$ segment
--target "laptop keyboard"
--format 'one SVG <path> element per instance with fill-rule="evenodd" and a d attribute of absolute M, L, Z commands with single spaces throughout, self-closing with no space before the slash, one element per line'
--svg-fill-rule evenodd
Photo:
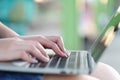
<path fill-rule="evenodd" d="M 83 53 L 81 54 L 80 52 L 76 52 L 72 51 L 74 52 L 70 52 L 70 56 L 66 58 L 67 57 L 60 57 L 56 55 L 53 55 L 51 58 L 49 62 L 41 62 L 39 61 L 38 63 L 34 63 L 30 64 L 30 67 L 33 68 L 67 68 L 71 69 L 76 68 L 76 69 L 83 68 L 87 67 L 87 58 L 86 60 L 87 56 L 84 52 L 84 55 Z"/>

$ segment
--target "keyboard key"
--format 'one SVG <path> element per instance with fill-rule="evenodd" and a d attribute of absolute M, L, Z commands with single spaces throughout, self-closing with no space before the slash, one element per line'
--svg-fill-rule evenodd
<path fill-rule="evenodd" d="M 67 59 L 68 58 L 64 57 L 62 58 L 61 58 L 58 68 L 64 68 L 66 63 Z"/>
<path fill-rule="evenodd" d="M 41 62 L 40 66 L 38 67 L 42 68 L 47 67 L 45 66 L 49 63 L 47 62 Z"/>
<path fill-rule="evenodd" d="M 53 67 L 51 68 L 55 67 L 60 57 L 56 55 L 52 58 L 52 59 L 49 65 L 49 67 Z"/>
<path fill-rule="evenodd" d="M 77 67 L 79 70 L 80 66 L 80 54 L 82 53 L 78 52 L 77 61 Z"/>
<path fill-rule="evenodd" d="M 35 64 L 29 64 L 31 65 L 28 67 L 33 68 L 35 67 Z"/>
<path fill-rule="evenodd" d="M 75 64 L 76 56 L 76 52 L 71 52 L 71 54 L 69 58 L 68 67 L 68 68 L 72 68 L 70 69 L 75 68 Z"/>

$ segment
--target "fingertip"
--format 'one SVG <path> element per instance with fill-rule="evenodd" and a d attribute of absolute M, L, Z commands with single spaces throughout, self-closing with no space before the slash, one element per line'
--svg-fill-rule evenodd
<path fill-rule="evenodd" d="M 67 56 L 70 56 L 70 52 L 66 50 L 65 53 Z"/>
<path fill-rule="evenodd" d="M 70 56 L 70 53 L 68 51 L 64 51 L 66 52 L 63 52 L 63 56 L 68 57 Z"/>
<path fill-rule="evenodd" d="M 49 62 L 50 58 L 45 58 L 41 61 L 48 62 Z"/>
<path fill-rule="evenodd" d="M 47 58 L 49 58 L 48 53 L 47 55 L 46 51 L 44 56 Z"/>
<path fill-rule="evenodd" d="M 32 60 L 31 58 L 31 62 L 34 63 L 38 63 L 38 60 L 37 60 L 33 58 Z"/>
<path fill-rule="evenodd" d="M 39 59 L 45 62 L 48 62 L 50 59 L 48 55 L 44 56 L 46 55 L 41 55 L 42 59 Z"/>
<path fill-rule="evenodd" d="M 68 57 L 66 53 L 62 53 L 60 56 L 64 57 Z"/>

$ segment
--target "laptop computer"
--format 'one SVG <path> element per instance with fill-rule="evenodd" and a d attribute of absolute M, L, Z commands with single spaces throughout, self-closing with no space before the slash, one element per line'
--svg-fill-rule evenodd
<path fill-rule="evenodd" d="M 91 47 L 89 51 L 81 51 L 72 50 L 68 51 L 70 54 L 70 56 L 66 58 L 64 57 L 60 57 L 56 55 L 51 55 L 50 61 L 46 63 L 44 62 L 39 61 L 38 63 L 30 63 L 23 61 L 6 62 L 0 62 L 0 71 L 14 72 L 31 73 L 53 74 L 71 74 L 69 75 L 74 74 L 72 75 L 79 74 L 88 74 L 92 72 L 99 59 L 105 50 L 109 45 L 115 37 L 120 27 L 120 6 L 116 13 L 109 22 L 102 32 L 95 41 Z M 49 51 L 46 52 L 49 53 L 55 53 L 49 50 Z"/>

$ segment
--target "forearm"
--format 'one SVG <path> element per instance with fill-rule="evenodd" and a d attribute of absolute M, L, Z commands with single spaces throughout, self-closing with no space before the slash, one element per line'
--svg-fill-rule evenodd
<path fill-rule="evenodd" d="M 0 37 L 3 38 L 12 37 L 19 36 L 17 33 L 10 29 L 0 22 Z"/>

